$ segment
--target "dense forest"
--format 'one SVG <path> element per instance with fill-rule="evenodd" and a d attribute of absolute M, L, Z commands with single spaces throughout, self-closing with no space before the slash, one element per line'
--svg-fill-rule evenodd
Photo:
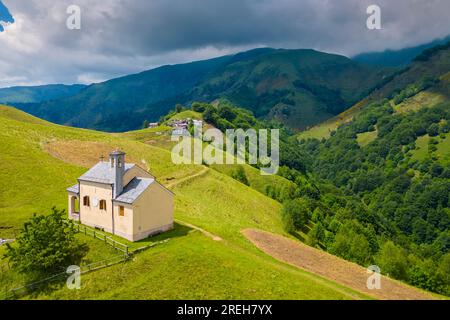
<path fill-rule="evenodd" d="M 341 195 L 330 201 L 330 194 L 320 195 L 320 199 L 329 204 L 325 209 L 320 205 L 312 205 L 310 217 L 315 224 L 308 234 L 309 241 L 330 252 L 363 265 L 374 263 L 380 267 L 383 273 L 425 289 L 450 295 L 450 212 L 449 208 L 450 168 L 436 153 L 438 144 L 449 138 L 450 103 L 443 103 L 432 108 L 423 108 L 416 112 L 396 114 L 388 100 L 370 104 L 352 122 L 342 125 L 326 140 L 309 139 L 300 142 L 300 148 L 307 157 L 307 168 L 320 180 L 336 186 Z M 428 146 L 424 158 L 419 160 L 413 156 L 417 138 L 429 136 Z M 373 131 L 375 139 L 362 147 L 358 142 L 358 135 Z M 298 228 L 304 227 L 299 223 Z"/>
<path fill-rule="evenodd" d="M 383 273 L 416 286 L 450 296 L 450 211 L 449 207 L 450 167 L 436 153 L 438 144 L 449 138 L 450 104 L 444 103 L 431 108 L 423 108 L 415 112 L 395 113 L 392 101 L 400 101 L 404 91 L 400 91 L 391 100 L 370 103 L 353 121 L 342 125 L 326 140 L 312 139 L 297 141 L 291 131 L 279 123 L 255 119 L 250 111 L 236 107 L 227 100 L 222 100 L 216 105 L 196 102 L 192 104 L 192 110 L 202 113 L 204 120 L 222 130 L 229 128 L 279 128 L 281 132 L 280 152 L 281 156 L 281 167 L 278 174 L 295 183 L 296 187 L 269 185 L 264 193 L 283 204 L 283 220 L 286 230 L 306 243 L 367 267 L 373 264 L 378 265 Z M 418 160 L 413 155 L 418 137 L 430 137 L 423 159 Z M 357 137 L 362 134 L 373 134 L 373 140 L 361 146 Z M 232 173 L 235 179 L 248 184 L 243 170 Z"/>

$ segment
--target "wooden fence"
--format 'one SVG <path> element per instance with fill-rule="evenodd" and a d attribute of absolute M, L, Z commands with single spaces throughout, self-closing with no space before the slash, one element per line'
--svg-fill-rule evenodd
<path fill-rule="evenodd" d="M 69 275 L 67 272 L 61 272 L 35 282 L 27 284 L 23 286 L 8 290 L 6 286 L 1 293 L 0 291 L 0 300 L 17 299 L 25 295 L 30 293 L 34 290 L 45 284 L 57 281 L 61 281 L 66 280 Z M 131 257 L 123 254 L 107 259 L 99 261 L 86 265 L 80 266 L 80 273 L 83 274 L 93 271 L 108 267 L 128 260 Z"/>
<path fill-rule="evenodd" d="M 122 252 L 126 255 L 128 256 L 129 254 L 129 247 L 126 245 L 115 240 L 104 233 L 98 230 L 90 228 L 86 226 L 77 223 L 76 227 L 78 232 L 95 238 L 103 241 L 107 244 L 111 246 L 116 250 Z"/>
<path fill-rule="evenodd" d="M 140 248 L 138 248 L 131 252 L 130 251 L 128 246 L 113 239 L 102 232 L 80 224 L 76 224 L 76 229 L 78 232 L 102 241 L 113 247 L 117 251 L 121 252 L 121 254 L 111 258 L 95 262 L 80 267 L 81 274 L 83 274 L 111 266 L 129 260 L 133 254 L 153 247 L 159 244 L 167 243 L 169 239 L 162 240 Z M 55 281 L 61 281 L 66 280 L 69 275 L 65 272 L 60 272 L 62 273 L 55 274 L 49 277 L 14 289 L 0 288 L 0 300 L 11 299 L 17 299 L 25 295 L 29 294 L 36 289 L 48 283 Z M 3 265 L 0 265 L 0 270 L 1 272 L 9 270 L 9 266 L 7 264 Z"/>

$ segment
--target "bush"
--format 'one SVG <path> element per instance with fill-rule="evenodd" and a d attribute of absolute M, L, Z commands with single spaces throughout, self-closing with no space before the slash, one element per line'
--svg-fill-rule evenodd
<path fill-rule="evenodd" d="M 205 111 L 206 107 L 207 104 L 203 104 L 199 102 L 194 102 L 191 107 L 192 107 L 192 110 L 198 112 L 203 113 Z"/>
<path fill-rule="evenodd" d="M 244 170 L 243 166 L 239 165 L 232 173 L 232 178 L 246 185 L 249 185 L 249 182 L 246 176 L 245 170 Z"/>
<path fill-rule="evenodd" d="M 439 133 L 440 128 L 438 124 L 434 123 L 432 124 L 428 127 L 427 132 L 430 137 L 434 137 L 438 135 Z"/>
<path fill-rule="evenodd" d="M 184 108 L 181 104 L 177 104 L 175 108 L 176 113 L 178 113 L 182 112 Z"/>
<path fill-rule="evenodd" d="M 59 272 L 66 269 L 69 265 L 77 265 L 85 255 L 88 249 L 86 245 L 78 242 L 75 238 L 76 233 L 73 222 L 65 219 L 65 210 L 58 210 L 53 207 L 51 215 L 34 215 L 29 221 L 25 223 L 16 240 L 12 245 L 8 244 L 5 256 L 11 264 L 12 268 L 27 274 L 31 277 L 40 277 L 44 275 Z"/>

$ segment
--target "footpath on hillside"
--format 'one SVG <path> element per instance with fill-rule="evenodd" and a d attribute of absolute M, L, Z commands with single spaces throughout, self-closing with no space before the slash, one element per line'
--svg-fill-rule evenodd
<path fill-rule="evenodd" d="M 381 288 L 372 290 L 368 289 L 366 283 L 369 275 L 366 269 L 356 264 L 337 257 L 325 252 L 306 245 L 298 241 L 264 231 L 253 229 L 246 229 L 241 232 L 258 248 L 276 259 L 318 275 L 377 299 L 388 300 L 423 300 L 438 299 L 438 297 L 424 291 L 420 290 L 384 276 L 381 278 Z"/>

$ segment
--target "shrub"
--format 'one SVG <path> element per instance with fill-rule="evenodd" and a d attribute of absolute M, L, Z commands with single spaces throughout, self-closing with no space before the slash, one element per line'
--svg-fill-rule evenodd
<path fill-rule="evenodd" d="M 232 178 L 246 185 L 249 185 L 249 181 L 248 180 L 244 169 L 243 166 L 238 166 L 232 173 Z"/>
<path fill-rule="evenodd" d="M 200 113 L 204 112 L 206 108 L 205 104 L 200 103 L 198 102 L 194 102 L 191 107 L 193 111 L 200 112 Z"/>
<path fill-rule="evenodd" d="M 440 128 L 438 124 L 434 123 L 432 124 L 428 127 L 427 132 L 430 137 L 434 137 L 438 135 L 439 133 Z"/>
<path fill-rule="evenodd" d="M 58 210 L 53 207 L 51 215 L 34 215 L 29 221 L 25 223 L 16 240 L 12 245 L 8 244 L 5 256 L 10 261 L 12 268 L 33 277 L 41 277 L 42 275 L 59 272 L 71 265 L 78 264 L 87 252 L 87 246 L 78 242 L 75 238 L 76 233 L 73 222 L 65 219 L 65 210 Z"/>

